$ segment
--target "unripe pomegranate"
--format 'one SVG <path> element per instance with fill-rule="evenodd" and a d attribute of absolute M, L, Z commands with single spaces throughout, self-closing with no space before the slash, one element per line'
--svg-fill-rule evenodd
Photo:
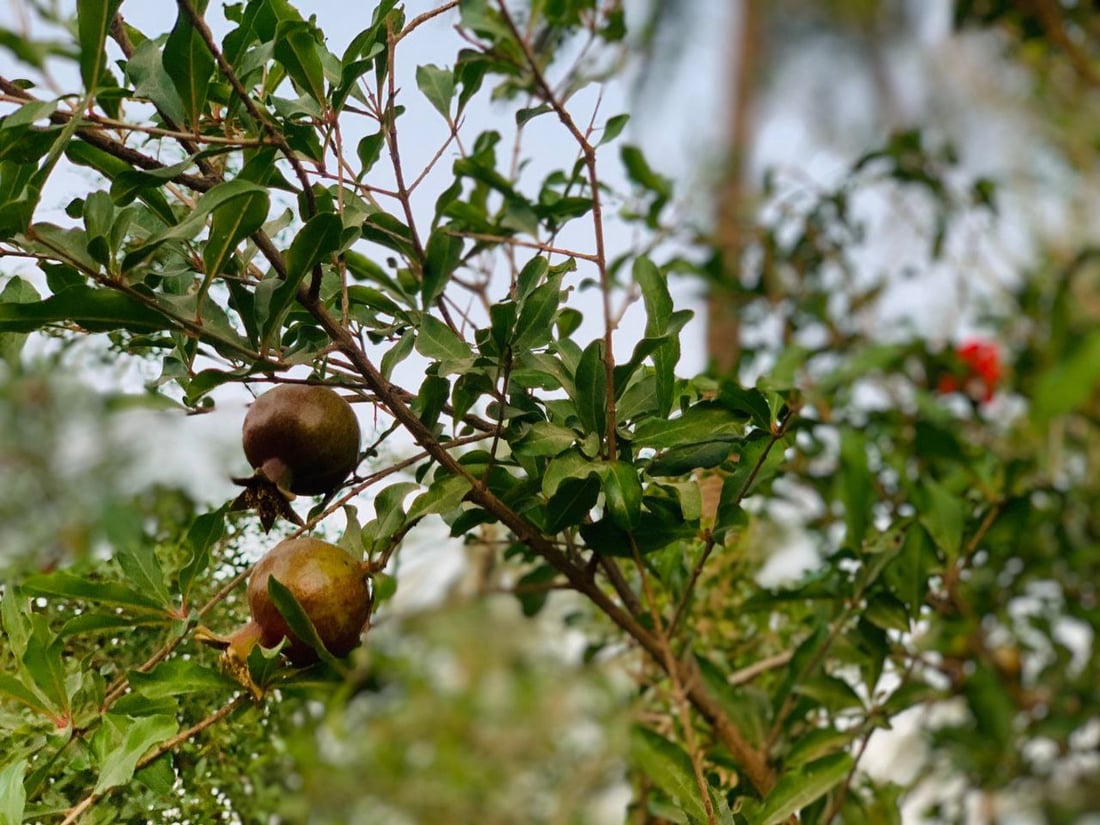
<path fill-rule="evenodd" d="M 279 515 L 301 525 L 301 521 L 287 502 L 296 494 L 311 495 L 330 494 L 344 482 L 358 463 L 360 436 L 359 423 L 349 403 L 330 388 L 317 385 L 280 384 L 260 395 L 248 410 L 242 428 L 242 445 L 247 459 L 256 472 L 251 478 L 233 479 L 246 488 L 233 504 L 234 509 L 256 509 L 266 531 Z"/>
<path fill-rule="evenodd" d="M 242 444 L 250 465 L 284 490 L 297 494 L 309 495 L 328 494 L 337 488 L 350 474 L 357 464 L 360 441 L 359 423 L 349 403 L 329 387 L 314 385 L 280 384 L 260 395 L 248 410 L 243 423 Z"/>
<path fill-rule="evenodd" d="M 326 649 L 335 656 L 344 657 L 359 644 L 362 630 L 370 614 L 371 606 L 370 593 L 362 566 L 339 546 L 313 538 L 296 538 L 280 542 L 256 564 L 249 578 L 247 594 L 251 620 L 222 641 L 227 657 L 239 663 L 244 662 L 257 642 L 268 648 L 275 646 L 285 637 L 289 642 L 283 653 L 296 665 L 306 665 L 317 661 L 317 653 L 311 646 L 294 635 L 269 595 L 268 581 L 272 577 L 289 590 L 311 621 Z"/>

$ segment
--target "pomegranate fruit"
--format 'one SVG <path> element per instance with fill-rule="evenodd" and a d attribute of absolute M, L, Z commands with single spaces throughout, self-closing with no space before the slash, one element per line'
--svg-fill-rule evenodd
<path fill-rule="evenodd" d="M 288 503 L 296 495 L 329 495 L 344 482 L 358 463 L 360 436 L 359 424 L 351 405 L 331 388 L 317 385 L 280 384 L 260 395 L 247 411 L 242 428 L 242 444 L 245 455 L 255 472 L 252 477 L 233 479 L 246 488 L 233 504 L 234 509 L 257 509 L 266 531 L 280 515 L 296 523 L 302 523 Z"/>
<path fill-rule="evenodd" d="M 226 658 L 242 664 L 256 643 L 273 648 L 284 638 L 289 641 L 283 652 L 294 665 L 308 665 L 318 660 L 317 651 L 293 633 L 269 595 L 269 579 L 273 577 L 291 593 L 309 618 L 326 649 L 336 657 L 344 657 L 359 644 L 361 632 L 371 612 L 370 592 L 362 565 L 339 546 L 313 538 L 297 538 L 283 541 L 270 550 L 255 566 L 248 581 L 247 596 L 251 618 L 249 622 L 227 637 L 214 637 L 211 633 L 205 639 L 226 648 Z"/>
<path fill-rule="evenodd" d="M 328 494 L 337 488 L 350 474 L 358 462 L 360 433 L 358 421 L 349 403 L 333 390 L 325 386 L 281 384 L 260 395 L 247 411 L 242 428 L 242 445 L 250 465 L 280 487 L 292 493 L 307 495 Z"/>

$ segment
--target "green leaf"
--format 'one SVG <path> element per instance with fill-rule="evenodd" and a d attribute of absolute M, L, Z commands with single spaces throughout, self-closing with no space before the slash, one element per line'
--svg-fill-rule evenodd
<path fill-rule="evenodd" d="M 583 478 L 566 478 L 558 486 L 546 505 L 547 515 L 546 532 L 557 533 L 569 526 L 580 524 L 596 504 L 602 486 L 599 476 L 593 473 Z"/>
<path fill-rule="evenodd" d="M 944 553 L 949 564 L 957 559 L 962 543 L 965 516 L 962 501 L 940 484 L 927 478 L 921 481 L 921 490 L 923 501 L 919 519 L 938 548 Z"/>
<path fill-rule="evenodd" d="M 261 285 L 270 283 L 263 294 L 257 289 L 257 308 L 262 340 L 269 343 L 277 335 L 287 310 L 296 300 L 299 287 L 314 267 L 339 248 L 343 232 L 342 221 L 336 213 L 327 212 L 316 215 L 305 224 L 294 239 L 286 255 L 287 277 L 281 281 L 265 280 Z M 266 304 L 260 301 L 261 296 L 267 298 Z"/>
<path fill-rule="evenodd" d="M 613 461 L 608 464 L 608 471 L 604 480 L 604 487 L 606 506 L 612 521 L 621 529 L 634 531 L 640 523 L 643 489 L 636 470 L 632 465 L 621 461 Z"/>
<path fill-rule="evenodd" d="M 767 797 L 757 816 L 752 819 L 753 825 L 778 825 L 828 792 L 847 778 L 855 767 L 853 758 L 848 753 L 837 753 L 822 758 L 808 764 L 797 770 L 785 772 Z"/>
<path fill-rule="evenodd" d="M 174 716 L 154 715 L 128 720 L 123 741 L 103 758 L 100 774 L 94 790 L 96 794 L 101 794 L 111 789 L 128 783 L 133 776 L 138 762 L 150 749 L 170 738 L 178 732 L 178 725 Z"/>
<path fill-rule="evenodd" d="M 325 99 L 325 84 L 324 71 L 321 56 L 321 47 L 317 40 L 314 29 L 310 24 L 300 20 L 282 20 L 278 25 L 274 41 L 274 58 L 282 66 L 298 88 L 323 107 Z"/>
<path fill-rule="evenodd" d="M 557 577 L 557 571 L 549 565 L 541 564 L 520 577 L 516 583 L 516 594 L 519 601 L 523 615 L 529 618 L 537 615 L 546 604 L 550 591 L 545 585 L 549 585 Z"/>
<path fill-rule="evenodd" d="M 620 114 L 609 118 L 605 124 L 599 143 L 601 145 L 608 143 L 616 139 L 620 135 L 630 118 L 630 114 Z"/>
<path fill-rule="evenodd" d="M 741 501 L 750 494 L 760 483 L 773 475 L 785 459 L 785 452 L 782 444 L 776 441 L 766 432 L 757 430 L 744 440 L 740 452 L 737 468 L 723 483 L 718 510 L 720 523 L 723 519 L 723 512 L 726 508 L 739 506 Z"/>
<path fill-rule="evenodd" d="M 454 93 L 454 75 L 452 71 L 429 64 L 418 66 L 416 70 L 416 80 L 418 88 L 441 115 L 450 123 L 450 106 Z"/>
<path fill-rule="evenodd" d="M 450 234 L 445 227 L 434 231 L 428 240 L 421 292 L 423 306 L 426 311 L 442 294 L 452 276 L 462 261 L 464 243 L 462 238 Z"/>
<path fill-rule="evenodd" d="M 447 325 L 429 314 L 423 314 L 416 340 L 416 351 L 430 359 L 442 361 L 458 361 L 473 358 L 472 348 Z"/>
<path fill-rule="evenodd" d="M 17 678 L 4 673 L 0 673 L 0 698 L 5 698 L 22 704 L 41 715 L 48 717 L 53 715 L 51 708 L 30 688 Z"/>
<path fill-rule="evenodd" d="M 576 369 L 574 400 L 580 422 L 586 432 L 595 434 L 602 439 L 606 431 L 607 415 L 607 379 L 604 344 L 603 339 L 596 339 L 586 347 Z"/>
<path fill-rule="evenodd" d="M 203 251 L 203 260 L 207 278 L 214 278 L 222 273 L 228 260 L 240 242 L 262 227 L 268 216 L 269 206 L 269 198 L 266 190 L 247 194 L 241 198 L 222 205 L 213 211 L 209 237 Z"/>
<path fill-rule="evenodd" d="M 384 143 L 384 135 L 381 131 L 362 138 L 357 145 L 357 153 L 360 163 L 359 175 L 361 176 L 367 173 L 379 160 Z"/>
<path fill-rule="evenodd" d="M 164 610 L 162 604 L 157 600 L 116 582 L 100 581 L 93 581 L 59 569 L 53 573 L 31 576 L 21 584 L 21 590 L 31 595 L 54 596 L 87 600 L 99 603 L 141 611 L 152 611 L 160 613 Z"/>
<path fill-rule="evenodd" d="M 165 43 L 162 60 L 164 70 L 174 85 L 184 110 L 186 122 L 180 125 L 197 132 L 201 121 L 216 63 L 215 59 L 187 13 L 180 9 L 174 26 Z M 200 14 L 205 6 L 205 1 L 200 9 Z"/>
<path fill-rule="evenodd" d="M 407 517 L 410 520 L 418 519 L 427 515 L 446 513 L 459 507 L 471 488 L 471 481 L 464 476 L 446 475 L 440 474 L 433 482 L 428 489 L 414 500 L 409 509 Z"/>
<path fill-rule="evenodd" d="M 410 493 L 418 488 L 417 484 L 409 482 L 401 482 L 389 486 L 375 497 L 374 503 L 376 518 L 363 528 L 363 541 L 370 554 L 384 550 L 388 545 L 391 539 L 409 521 L 404 508 L 404 502 Z"/>
<path fill-rule="evenodd" d="M 51 632 L 42 616 L 35 614 L 32 618 L 32 631 L 28 639 L 28 643 L 21 659 L 21 664 L 40 695 L 48 702 L 51 712 L 58 714 L 67 713 L 69 706 L 69 699 L 66 684 L 66 672 L 63 658 L 64 640 Z"/>
<path fill-rule="evenodd" d="M 706 809 L 700 797 L 700 790 L 690 758 L 687 752 L 677 744 L 646 727 L 636 726 L 631 730 L 630 745 L 631 760 L 639 767 L 643 774 L 653 780 L 669 798 L 691 818 L 701 823 L 707 821 Z"/>
<path fill-rule="evenodd" d="M 272 576 L 268 578 L 268 593 L 272 602 L 285 620 L 290 631 L 300 640 L 315 650 L 320 658 L 331 666 L 339 667 L 338 662 L 325 646 L 311 620 L 290 589 Z"/>
<path fill-rule="evenodd" d="M 512 348 L 517 351 L 527 351 L 545 346 L 551 342 L 553 335 L 553 321 L 557 313 L 561 297 L 561 276 L 551 276 L 547 282 L 534 288 L 524 300 L 516 322 Z"/>
<path fill-rule="evenodd" d="M 20 759 L 9 764 L 0 770 L 0 825 L 19 825 L 23 822 L 26 799 L 26 793 L 23 782 L 24 775 L 27 771 L 28 763 L 26 759 Z"/>
<path fill-rule="evenodd" d="M 154 599 L 167 611 L 171 611 L 174 607 L 165 582 L 164 574 L 151 543 L 147 539 L 115 547 L 115 558 L 126 577 L 136 586 L 138 592 L 145 594 Z"/>
<path fill-rule="evenodd" d="M 391 379 L 395 367 L 406 359 L 413 349 L 416 338 L 416 331 L 408 328 L 402 335 L 396 344 L 384 353 L 380 362 L 380 372 L 387 381 Z"/>
<path fill-rule="evenodd" d="M 18 276 L 11 276 L 4 288 L 0 293 L 0 305 L 33 303 L 40 300 L 39 294 L 30 283 Z M 19 363 L 20 355 L 27 338 L 26 333 L 10 332 L 0 332 L 0 358 L 13 367 Z"/>
<path fill-rule="evenodd" d="M 183 102 L 171 77 L 165 69 L 161 49 L 154 40 L 147 40 L 135 46 L 133 53 L 126 64 L 126 74 L 132 82 L 135 96 L 146 98 L 171 121 L 179 126 L 185 124 L 187 117 Z"/>
<path fill-rule="evenodd" d="M 647 338 L 657 338 L 669 333 L 672 324 L 673 304 L 668 288 L 667 278 L 649 258 L 640 257 L 635 260 L 633 267 L 633 277 L 640 287 L 647 316 L 645 334 Z M 678 338 L 672 338 L 655 349 L 652 355 L 656 378 L 657 411 L 660 416 L 667 416 L 672 409 L 675 383 L 675 369 L 680 357 L 680 346 Z"/>
<path fill-rule="evenodd" d="M 837 480 L 840 490 L 840 499 L 844 506 L 847 545 L 855 551 L 860 550 L 871 519 L 872 495 L 874 491 L 868 463 L 866 439 L 861 432 L 845 428 L 841 434 Z"/>
<path fill-rule="evenodd" d="M 1095 389 L 1100 383 L 1100 331 L 1090 331 L 1052 368 L 1040 375 L 1030 396 L 1032 404 L 1032 418 L 1041 425 L 1045 425 L 1051 418 L 1078 410 L 1094 397 Z"/>
<path fill-rule="evenodd" d="M 107 63 L 105 48 L 106 39 L 113 19 L 122 0 L 77 0 L 77 33 L 80 50 L 80 72 L 82 81 L 89 95 L 93 95 L 99 84 Z"/>
<path fill-rule="evenodd" d="M 708 469 L 719 465 L 730 456 L 733 447 L 729 441 L 716 441 L 673 448 L 662 452 L 646 467 L 646 472 L 652 476 L 680 476 L 698 469 Z"/>
<path fill-rule="evenodd" d="M 531 120 L 539 116 L 553 111 L 553 107 L 544 103 L 537 106 L 517 109 L 515 115 L 515 119 L 517 127 L 521 127 Z"/>
<path fill-rule="evenodd" d="M 230 692 L 239 688 L 239 684 L 217 670 L 205 666 L 196 661 L 176 658 L 161 663 L 148 673 L 135 670 L 128 671 L 127 677 L 132 688 L 149 699 L 159 699 L 181 695 L 209 691 Z"/>
<path fill-rule="evenodd" d="M 756 388 L 746 388 L 732 381 L 727 380 L 722 382 L 718 395 L 718 401 L 725 407 L 733 412 L 747 414 L 751 419 L 754 426 L 764 430 L 770 430 L 773 424 L 772 409 L 765 394 Z"/>
<path fill-rule="evenodd" d="M 7 648 L 17 657 L 21 657 L 26 648 L 29 636 L 30 626 L 29 616 L 30 612 L 29 600 L 21 590 L 14 587 L 7 587 L 0 599 L 0 628 L 3 632 Z"/>
<path fill-rule="evenodd" d="M 689 408 L 682 414 L 669 420 L 655 417 L 644 420 L 636 428 L 634 434 L 634 446 L 662 449 L 719 441 L 738 441 L 743 434 L 745 427 L 743 419 L 726 409 L 711 402 L 701 402 Z"/>
<path fill-rule="evenodd" d="M 879 593 L 870 599 L 863 613 L 865 619 L 883 630 L 893 630 L 908 634 L 911 628 L 910 623 L 909 612 L 904 603 L 887 593 Z"/>
<path fill-rule="evenodd" d="M 293 240 L 286 256 L 287 277 L 286 284 L 298 283 L 319 263 L 339 248 L 341 241 L 343 227 L 340 217 L 334 213 L 322 213 L 314 216 L 306 223 Z"/>
<path fill-rule="evenodd" d="M 169 227 L 146 240 L 144 244 L 131 250 L 123 259 L 123 270 L 127 271 L 148 258 L 163 244 L 170 241 L 187 241 L 192 239 L 205 227 L 208 216 L 217 208 L 235 199 L 259 193 L 267 194 L 266 188 L 248 180 L 237 178 L 215 186 L 204 194 L 196 204 L 194 209 L 180 222 Z"/>
<path fill-rule="evenodd" d="M 189 527 L 185 540 L 185 545 L 191 555 L 179 575 L 179 586 L 184 601 L 188 599 L 191 588 L 199 576 L 208 569 L 210 562 L 210 551 L 221 539 L 225 532 L 225 519 L 229 506 L 228 502 L 217 509 L 198 516 Z"/>
<path fill-rule="evenodd" d="M 512 445 L 513 451 L 522 456 L 539 457 L 554 457 L 566 451 L 576 443 L 578 436 L 572 429 L 549 422 L 542 421 L 533 423 L 520 440 Z"/>
<path fill-rule="evenodd" d="M 795 685 L 794 693 L 798 695 L 808 697 L 829 712 L 834 714 L 850 708 L 863 708 L 863 704 L 859 696 L 849 684 L 842 679 L 825 674 L 821 674 L 804 680 Z"/>

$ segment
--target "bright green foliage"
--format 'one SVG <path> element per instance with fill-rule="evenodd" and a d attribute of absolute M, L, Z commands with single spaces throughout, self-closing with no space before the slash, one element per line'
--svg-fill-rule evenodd
<path fill-rule="evenodd" d="M 1097 806 L 1087 790 L 1062 795 L 1051 777 L 1091 746 L 1076 732 L 1100 723 L 1100 658 L 1075 651 L 1069 632 L 1100 634 L 1096 304 L 1074 300 L 1094 252 L 1025 277 L 989 325 L 1007 345 L 999 398 L 1016 397 L 1019 412 L 989 404 L 957 375 L 965 360 L 913 336 L 873 337 L 865 322 L 888 283 L 856 276 L 865 239 L 856 204 L 865 191 L 920 192 L 929 215 L 930 257 L 941 255 L 958 221 L 996 205 L 990 181 L 960 181 L 950 147 L 932 147 L 918 129 L 897 134 L 853 161 L 844 180 L 754 228 L 737 262 L 677 222 L 675 184 L 623 137 L 627 115 L 593 116 L 575 94 L 595 82 L 585 62 L 563 66 L 574 41 L 614 58 L 627 35 L 621 3 L 582 0 L 462 1 L 417 18 L 392 0 L 346 14 L 360 30 L 338 56 L 316 24 L 285 0 L 251 0 L 226 6 L 223 30 L 211 31 L 205 2 L 166 3 L 164 31 L 137 32 L 120 3 L 80 0 L 66 49 L 71 90 L 45 82 L 35 45 L 0 39 L 37 81 L 0 78 L 0 246 L 26 262 L 0 288 L 0 528 L 5 576 L 0 603 L 0 821 L 225 821 L 400 822 L 598 822 L 601 797 L 627 786 L 634 821 L 755 825 L 896 822 L 908 789 L 859 771 L 869 738 L 905 711 L 955 701 L 962 713 L 929 733 L 931 762 L 984 794 L 1029 794 L 1059 822 Z M 253 516 L 160 488 L 126 496 L 101 483 L 119 466 L 65 467 L 63 411 L 83 408 L 94 419 L 135 403 L 198 413 L 240 386 L 303 378 L 333 385 L 377 410 L 376 432 L 349 487 L 301 511 L 309 530 L 334 533 L 372 576 L 372 616 L 365 648 L 299 672 L 259 646 L 247 655 L 248 693 L 195 638 L 198 625 L 228 629 L 246 618 L 241 581 L 264 538 Z M 691 319 L 668 284 L 688 275 L 740 309 L 731 374 L 683 375 L 681 334 Z M 441 525 L 467 550 L 467 581 L 415 617 L 397 610 L 406 547 Z M 145 397 L 124 396 L 111 369 L 96 395 L 56 399 L 82 347 L 114 365 L 159 369 Z M 463 48 L 401 76 L 397 55 L 437 15 L 462 30 Z M 820 563 L 785 586 L 762 585 L 761 568 L 796 534 Z M 418 170 L 407 166 L 407 110 L 424 105 L 441 129 L 437 155 Z M 570 149 L 539 181 L 526 171 L 524 130 L 553 126 Z M 79 169 L 86 188 L 46 218 L 41 198 L 46 180 Z M 303 639 L 316 634 L 290 591 L 273 581 L 270 596 Z M 502 123 L 479 131 L 471 106 L 509 106 Z M 603 243 L 613 223 L 637 242 L 612 259 Z M 634 301 L 643 329 L 619 328 L 617 306 Z M 958 16 L 991 22 L 1007 15 L 960 2 Z M 130 118 L 141 139 L 120 140 L 115 121 Z M 567 625 L 583 656 L 555 647 Z M 1027 752 L 1049 741 L 1059 756 L 1036 761 Z M 1093 764 L 1080 787 L 1100 787 Z M 667 238 L 692 250 L 673 258 Z"/>

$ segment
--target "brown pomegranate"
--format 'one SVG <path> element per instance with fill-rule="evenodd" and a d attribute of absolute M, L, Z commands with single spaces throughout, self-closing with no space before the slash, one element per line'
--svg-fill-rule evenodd
<path fill-rule="evenodd" d="M 243 423 L 242 442 L 245 454 L 251 466 L 281 488 L 294 494 L 315 495 L 331 493 L 348 477 L 358 462 L 360 431 L 358 421 L 349 403 L 332 389 L 317 385 L 280 384 L 260 395 L 248 410 Z"/>
<path fill-rule="evenodd" d="M 297 538 L 283 541 L 266 554 L 256 565 L 249 578 L 247 596 L 252 620 L 225 639 L 228 655 L 240 662 L 244 662 L 255 643 L 274 648 L 284 637 L 289 640 L 284 652 L 295 665 L 306 665 L 317 661 L 317 653 L 311 646 L 294 635 L 269 595 L 268 582 L 272 576 L 290 591 L 311 621 L 326 649 L 336 657 L 344 657 L 359 644 L 361 633 L 371 611 L 370 592 L 361 565 L 339 546 L 313 538 Z"/>

